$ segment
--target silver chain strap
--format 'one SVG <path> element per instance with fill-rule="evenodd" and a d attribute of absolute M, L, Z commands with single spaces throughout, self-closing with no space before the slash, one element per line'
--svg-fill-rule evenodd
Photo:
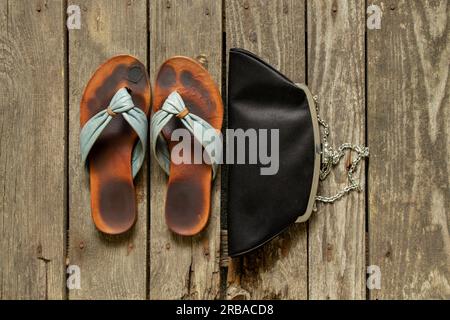
<path fill-rule="evenodd" d="M 323 127 L 322 144 L 322 160 L 319 178 L 322 182 L 327 178 L 333 167 L 337 165 L 344 156 L 346 151 L 354 152 L 357 154 L 356 158 L 352 161 L 347 173 L 349 184 L 342 190 L 332 196 L 326 196 L 320 195 L 316 196 L 316 200 L 325 203 L 332 203 L 338 200 L 353 190 L 360 192 L 362 188 L 359 182 L 354 179 L 353 175 L 362 159 L 369 157 L 369 148 L 363 146 L 346 143 L 342 144 L 336 149 L 329 145 L 328 139 L 330 134 L 329 126 L 319 115 L 319 108 L 318 97 L 314 95 L 313 99 L 315 100 L 317 116 L 319 124 Z"/>

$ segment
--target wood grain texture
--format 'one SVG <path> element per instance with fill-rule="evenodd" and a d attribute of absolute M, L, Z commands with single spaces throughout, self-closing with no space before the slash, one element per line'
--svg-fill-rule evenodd
<path fill-rule="evenodd" d="M 383 11 L 381 30 L 368 31 L 368 115 L 369 143 L 371 154 L 369 177 L 369 224 L 370 264 L 380 266 L 382 275 L 381 290 L 373 290 L 370 294 L 370 299 L 407 299 L 450 298 L 450 239 L 449 232 L 450 176 L 450 138 L 449 134 L 450 108 L 450 83 L 449 79 L 450 55 L 450 3 L 446 1 L 403 1 L 374 1 Z"/>
<path fill-rule="evenodd" d="M 82 18 L 81 30 L 69 30 L 69 92 L 70 96 L 69 115 L 69 229 L 69 263 L 80 266 L 81 276 L 81 290 L 70 290 L 69 299 L 146 299 L 147 237 L 147 165 L 144 165 L 135 180 L 138 212 L 137 223 L 129 233 L 118 236 L 106 236 L 97 231 L 92 221 L 91 214 L 88 175 L 82 163 L 79 148 L 79 136 L 80 128 L 79 105 L 84 88 L 91 76 L 98 66 L 112 56 L 125 53 L 135 56 L 145 64 L 147 57 L 147 2 L 143 0 L 124 1 L 120 0 L 98 0 L 68 1 L 80 6 Z"/>
<path fill-rule="evenodd" d="M 226 48 L 243 47 L 259 55 L 296 82 L 306 82 L 322 103 L 320 114 L 331 124 L 332 142 L 336 145 L 346 141 L 364 144 L 364 115 L 367 111 L 367 137 L 371 155 L 368 176 L 368 249 L 364 246 L 365 193 L 354 194 L 331 206 L 320 205 L 308 224 L 296 225 L 264 248 L 244 258 L 232 260 L 229 266 L 225 297 L 229 299 L 365 299 L 407 299 L 450 298 L 450 239 L 449 232 L 450 176 L 450 80 L 450 3 L 446 0 L 373 0 L 383 11 L 381 30 L 365 30 L 365 1 L 232 0 L 67 0 L 81 7 L 81 30 L 68 30 L 68 53 L 65 48 L 66 0 L 0 0 L 0 299 L 65 299 L 65 262 L 81 267 L 81 290 L 69 290 L 68 299 L 145 299 L 148 293 L 152 299 L 212 299 L 221 296 L 219 276 L 220 180 L 215 181 L 211 219 L 206 231 L 194 238 L 175 237 L 168 231 L 163 217 L 167 178 L 153 159 L 150 191 L 146 185 L 150 167 L 145 164 L 137 178 L 138 223 L 130 233 L 120 236 L 104 236 L 96 230 L 91 219 L 88 177 L 79 159 L 79 104 L 84 87 L 99 64 L 115 54 L 133 54 L 143 62 L 150 61 L 152 83 L 160 64 L 173 55 L 206 56 L 207 66 L 220 88 L 222 76 L 222 31 L 226 31 Z M 365 265 L 378 265 L 381 269 L 381 289 L 365 292 Z M 342 163 L 318 192 L 331 194 L 346 183 L 345 170 Z M 364 31 L 367 36 L 367 70 L 364 64 Z M 151 199 L 151 231 L 148 227 L 149 195 Z M 67 232 L 68 236 L 67 262 L 65 249 Z M 357 176 L 364 180 L 365 168 Z M 66 115 L 70 124 L 65 129 Z"/>
<path fill-rule="evenodd" d="M 284 0 L 269 1 L 261 0 L 255 1 L 231 0 L 226 2 L 226 19 L 227 49 L 234 47 L 244 48 L 253 52 L 282 72 L 295 82 L 305 83 L 305 5 L 304 1 Z M 306 224 L 297 224 L 267 245 L 253 253 L 243 258 L 233 259 L 228 269 L 228 277 L 226 298 L 231 299 L 307 299 L 307 231 Z"/>
<path fill-rule="evenodd" d="M 319 114 L 330 126 L 330 144 L 336 147 L 342 143 L 347 142 L 365 145 L 365 8 L 364 1 L 333 1 L 308 1 L 308 83 L 311 91 L 319 97 Z M 363 192 L 351 194 L 332 204 L 317 204 L 318 211 L 312 215 L 309 224 L 309 299 L 365 299 L 365 196 Z M 348 157 L 344 157 L 340 164 L 334 168 L 328 179 L 320 183 L 318 195 L 332 195 L 343 189 L 347 184 L 347 169 Z M 354 176 L 364 183 L 365 179 L 364 168 Z"/>
<path fill-rule="evenodd" d="M 63 25 L 65 14 L 62 1 L 10 1 L 0 0 L 0 161 L 1 165 L 0 176 L 1 203 L 0 208 L 0 299 L 62 299 L 65 295 L 64 245 L 65 241 L 65 116 L 66 110 L 64 82 L 64 56 L 65 51 Z"/>
<path fill-rule="evenodd" d="M 151 172 L 151 178 L 150 285 L 150 299 L 213 299 L 219 296 L 220 223 L 220 172 L 214 183 L 211 197 L 212 199 L 210 221 L 206 228 L 200 235 L 193 237 L 182 237 L 172 234 L 168 229 L 165 223 L 164 213 L 166 193 L 167 177 L 152 157 Z M 160 65 L 173 55 L 182 55 L 195 58 L 203 53 L 206 57 L 206 67 L 220 88 L 221 84 L 222 46 L 222 8 L 221 1 L 211 1 L 207 0 L 191 1 L 182 0 L 170 1 L 150 1 L 150 27 L 151 41 L 150 46 L 151 76 L 153 80 Z"/>

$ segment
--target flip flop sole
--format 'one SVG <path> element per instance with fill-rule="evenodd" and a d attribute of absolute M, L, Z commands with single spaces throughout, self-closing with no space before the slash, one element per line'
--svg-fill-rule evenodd
<path fill-rule="evenodd" d="M 155 84 L 153 110 L 155 112 L 159 110 L 172 91 L 177 91 L 181 96 L 190 112 L 210 123 L 212 127 L 220 131 L 222 126 L 223 116 L 223 105 L 219 90 L 207 70 L 196 61 L 188 57 L 177 56 L 166 61 L 159 70 Z M 210 204 L 212 180 L 212 170 L 210 165 L 205 163 L 197 164 L 176 164 L 171 161 L 165 208 L 166 223 L 171 230 L 178 234 L 188 236 L 194 235 L 202 231 L 208 221 L 210 213 Z M 173 118 L 161 132 L 168 143 L 170 152 L 177 142 L 171 141 L 171 134 L 176 129 L 184 127 L 179 119 Z"/>
<path fill-rule="evenodd" d="M 90 177 L 91 205 L 92 217 L 96 227 L 105 234 L 119 234 L 127 231 L 133 226 L 137 219 L 136 200 L 131 164 L 132 151 L 138 139 L 137 135 L 121 115 L 116 115 L 102 133 L 90 151 L 88 160 Z M 134 57 L 127 55 L 120 55 L 110 59 L 99 67 L 89 81 L 84 91 L 80 105 L 80 118 L 81 128 L 94 115 L 107 108 L 114 94 L 121 88 L 126 87 L 132 97 L 133 103 L 147 114 L 149 113 L 151 96 L 150 85 L 145 66 Z"/>

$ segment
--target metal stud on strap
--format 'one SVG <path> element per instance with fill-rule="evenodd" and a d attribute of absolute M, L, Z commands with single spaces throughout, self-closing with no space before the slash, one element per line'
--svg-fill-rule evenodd
<path fill-rule="evenodd" d="M 176 115 L 177 118 L 182 119 L 187 116 L 188 113 L 189 115 L 189 110 L 185 107 L 183 110 Z"/>
<path fill-rule="evenodd" d="M 118 114 L 113 111 L 112 110 L 110 106 L 108 106 L 106 110 L 109 115 L 113 117 L 117 115 Z"/>

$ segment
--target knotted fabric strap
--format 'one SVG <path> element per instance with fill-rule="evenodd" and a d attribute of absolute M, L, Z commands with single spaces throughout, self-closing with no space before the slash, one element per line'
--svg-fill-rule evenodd
<path fill-rule="evenodd" d="M 134 178 L 140 169 L 144 161 L 147 139 L 147 133 L 148 123 L 146 114 L 142 110 L 137 107 L 135 107 L 131 97 L 126 88 L 120 88 L 113 97 L 109 106 L 92 117 L 83 127 L 80 134 L 80 145 L 83 164 L 86 162 L 88 155 L 94 144 L 102 132 L 114 116 L 121 114 L 124 118 L 137 134 L 139 138 L 139 142 L 134 146 L 132 157 L 132 173 Z"/>
<path fill-rule="evenodd" d="M 152 116 L 150 129 L 151 133 L 151 146 L 157 160 L 162 169 L 169 175 L 170 173 L 170 155 L 167 143 L 161 133 L 162 129 L 174 116 L 178 118 L 186 128 L 203 147 L 208 157 L 205 162 L 211 164 L 213 172 L 213 179 L 215 178 L 218 166 L 220 164 L 222 155 L 222 140 L 217 130 L 202 118 L 190 112 L 178 92 L 174 91 L 168 97 L 161 108 Z"/>

